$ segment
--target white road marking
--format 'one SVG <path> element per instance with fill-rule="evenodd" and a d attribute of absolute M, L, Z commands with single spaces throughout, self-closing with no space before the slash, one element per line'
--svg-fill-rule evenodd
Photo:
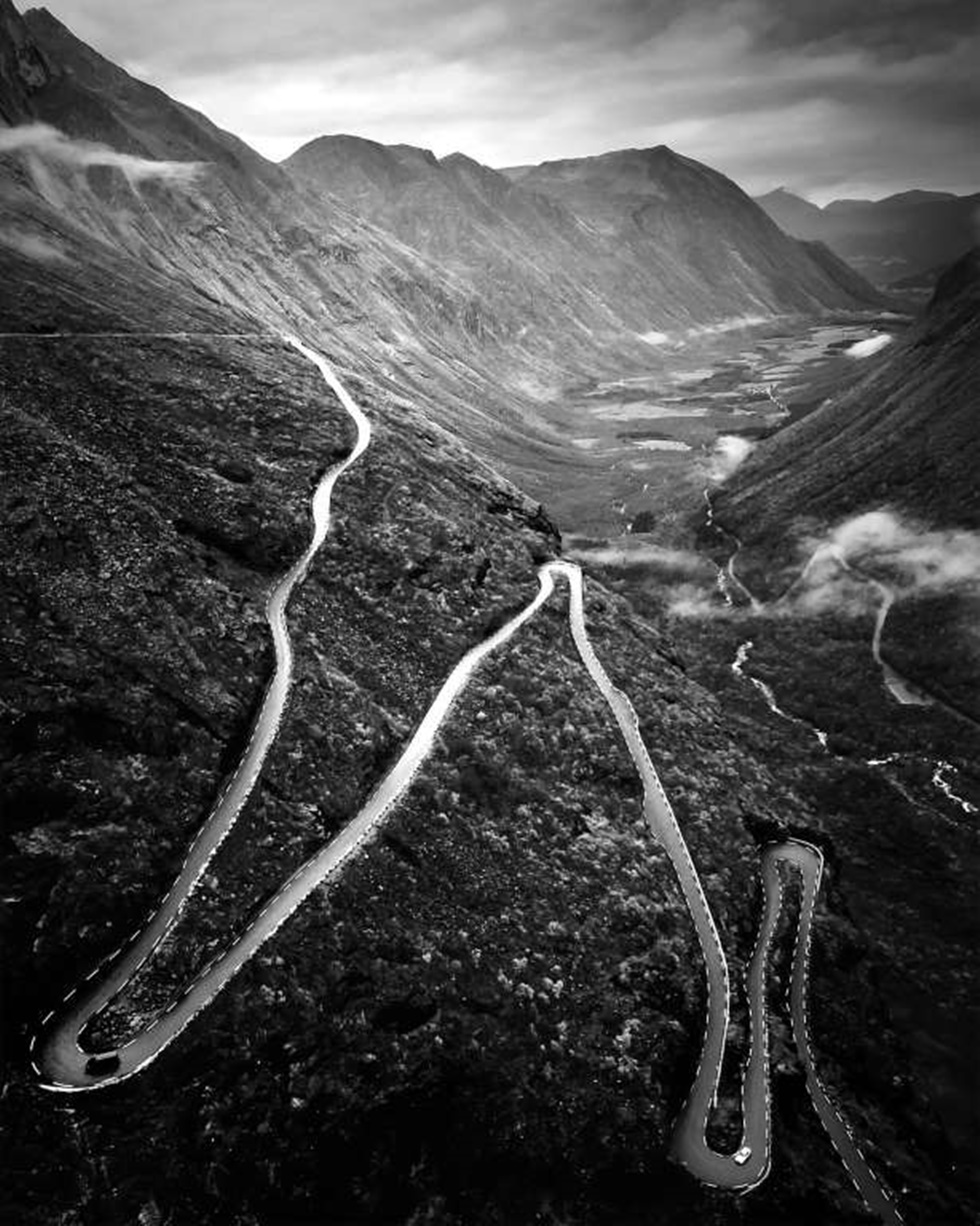
<path fill-rule="evenodd" d="M 865 1201 L 889 1223 L 901 1220 L 851 1140 L 848 1130 L 815 1077 L 806 1029 L 806 992 L 812 914 L 823 866 L 820 850 L 796 839 L 767 850 L 762 863 L 767 905 L 748 972 L 757 986 L 750 994 L 752 1041 L 743 1079 L 743 1137 L 737 1156 L 717 1154 L 706 1145 L 706 1126 L 711 1103 L 716 1102 L 730 1012 L 729 973 L 720 937 L 692 857 L 639 730 L 639 718 L 626 694 L 613 685 L 593 649 L 585 624 L 582 572 L 576 565 L 559 560 L 538 569 L 539 591 L 529 604 L 486 640 L 469 650 L 452 670 L 400 756 L 352 821 L 325 847 L 289 878 L 246 931 L 146 1028 L 118 1050 L 119 1069 L 105 1078 L 88 1074 L 78 1038 L 84 1026 L 118 994 L 173 927 L 176 918 L 244 806 L 279 728 L 292 677 L 292 653 L 284 613 L 292 588 L 302 580 L 329 527 L 329 502 L 334 482 L 368 446 L 371 426 L 324 358 L 294 339 L 289 342 L 316 365 L 358 427 L 358 441 L 348 457 L 329 472 L 314 495 L 314 535 L 308 548 L 271 593 L 266 611 L 276 650 L 276 668 L 247 747 L 229 787 L 192 844 L 181 873 L 151 921 L 119 965 L 45 1036 L 41 1061 L 45 1088 L 73 1094 L 125 1081 L 154 1061 L 313 891 L 370 842 L 433 749 L 439 729 L 480 664 L 531 619 L 552 595 L 556 576 L 568 581 L 571 632 L 583 664 L 613 713 L 642 780 L 644 817 L 672 860 L 700 940 L 706 968 L 708 1015 L 697 1075 L 678 1122 L 672 1147 L 675 1158 L 709 1185 L 744 1191 L 759 1184 L 769 1172 L 771 1145 L 767 1023 L 764 994 L 766 962 L 783 895 L 776 860 L 789 860 L 804 877 L 804 896 L 796 938 L 791 990 L 794 1031 L 815 1107 Z"/>

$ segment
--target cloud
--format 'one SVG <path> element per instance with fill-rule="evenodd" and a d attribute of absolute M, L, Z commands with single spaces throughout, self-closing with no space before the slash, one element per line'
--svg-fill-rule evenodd
<path fill-rule="evenodd" d="M 231 128 L 270 157 L 282 158 L 315 135 L 347 131 L 389 143 L 406 142 L 431 148 L 441 156 L 458 149 L 495 166 L 667 143 L 728 173 L 751 192 L 781 184 L 825 201 L 835 195 L 879 195 L 917 184 L 962 191 L 976 190 L 975 118 L 980 106 L 975 0 L 826 0 L 583 0 L 361 0 L 355 5 L 323 5 L 322 0 L 219 0 L 207 5 L 195 0 L 50 0 L 49 7 L 99 50 Z"/>
<path fill-rule="evenodd" d="M 692 573 L 706 570 L 705 557 L 691 551 L 671 549 L 647 543 L 635 543 L 625 537 L 620 545 L 609 545 L 569 547 L 568 555 L 586 563 L 624 567 L 638 565 L 658 566 L 677 571 Z"/>
<path fill-rule="evenodd" d="M 754 444 L 741 436 L 731 435 L 719 435 L 708 460 L 708 480 L 716 484 L 724 481 L 732 475 L 754 449 Z"/>
<path fill-rule="evenodd" d="M 20 153 L 37 155 L 46 160 L 81 169 L 93 167 L 111 167 L 121 171 L 132 186 L 147 181 L 162 181 L 177 186 L 187 187 L 195 181 L 203 169 L 202 162 L 157 161 L 117 151 L 95 142 L 70 138 L 58 129 L 42 123 L 33 123 L 0 130 L 0 153 Z"/>
<path fill-rule="evenodd" d="M 880 579 L 900 595 L 924 593 L 980 592 L 980 533 L 958 528 L 940 529 L 921 526 L 885 507 L 853 517 L 820 536 L 808 536 L 801 544 L 806 563 L 794 584 L 780 600 L 766 607 L 766 616 L 811 616 L 831 611 L 846 615 L 861 615 L 880 605 L 881 591 L 868 577 Z"/>
<path fill-rule="evenodd" d="M 874 580 L 879 580 L 901 597 L 917 594 L 980 593 L 980 533 L 959 528 L 929 528 L 916 523 L 885 507 L 850 518 L 820 535 L 810 535 L 801 540 L 801 556 L 806 560 L 795 580 L 782 596 L 758 607 L 730 607 L 695 583 L 683 583 L 670 589 L 668 611 L 680 617 L 738 619 L 813 617 L 832 612 L 840 616 L 862 616 L 880 609 L 883 590 Z"/>
<path fill-rule="evenodd" d="M 702 620 L 709 619 L 723 619 L 728 620 L 742 616 L 744 611 L 733 608 L 706 595 L 704 588 L 691 584 L 681 584 L 673 587 L 670 591 L 670 597 L 667 604 L 667 612 L 672 616 Z"/>
<path fill-rule="evenodd" d="M 67 255 L 59 245 L 38 234 L 16 229 L 0 229 L 0 244 L 14 250 L 32 260 L 49 263 L 69 261 Z"/>
<path fill-rule="evenodd" d="M 857 516 L 836 527 L 818 547 L 838 553 L 851 563 L 873 565 L 876 570 L 883 569 L 899 587 L 917 591 L 945 591 L 953 589 L 980 589 L 980 533 L 957 528 L 933 529 L 919 526 L 887 509 L 881 509 Z"/>
<path fill-rule="evenodd" d="M 772 0 L 758 6 L 761 45 L 776 49 L 789 46 L 823 49 L 844 46 L 860 46 L 875 59 L 885 61 L 908 60 L 924 53 L 942 51 L 977 31 L 977 13 L 975 0 L 930 0 L 926 5 L 920 0 L 862 0 L 858 5 L 851 0 L 823 0 L 817 5 L 811 0 Z"/>

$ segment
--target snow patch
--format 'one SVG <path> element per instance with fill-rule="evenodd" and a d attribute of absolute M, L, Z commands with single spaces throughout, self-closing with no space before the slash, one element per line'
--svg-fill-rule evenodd
<path fill-rule="evenodd" d="M 856 359 L 861 359 L 872 355 L 882 350 L 890 344 L 893 338 L 891 334 L 880 333 L 860 341 L 850 346 L 844 351 L 847 356 Z"/>
<path fill-rule="evenodd" d="M 646 439 L 644 440 L 633 440 L 634 446 L 647 450 L 683 452 L 691 450 L 691 446 L 682 440 L 670 439 Z"/>

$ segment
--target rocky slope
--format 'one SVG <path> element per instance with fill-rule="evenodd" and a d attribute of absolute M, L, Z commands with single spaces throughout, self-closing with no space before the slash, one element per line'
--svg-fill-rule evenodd
<path fill-rule="evenodd" d="M 7 0 L 1 0 L 0 12 L 21 51 L 0 78 L 0 103 L 22 126 L 33 121 L 68 134 L 64 142 L 48 129 L 32 129 L 19 147 L 0 154 L 0 242 L 44 254 L 52 245 L 62 259 L 99 267 L 124 258 L 135 263 L 134 276 L 168 273 L 195 287 L 207 301 L 245 311 L 271 327 L 300 326 L 313 340 L 326 328 L 347 355 L 358 355 L 392 374 L 391 387 L 431 385 L 434 396 L 459 433 L 487 442 L 491 432 L 520 434 L 524 447 L 535 437 L 535 424 L 507 384 L 518 364 L 502 348 L 510 332 L 469 284 L 354 213 L 337 198 L 302 190 L 285 172 L 200 115 L 106 61 L 44 10 L 32 10 L 20 18 Z M 482 405 L 493 405 L 492 424 Z"/>
<path fill-rule="evenodd" d="M 617 151 L 594 157 L 547 162 L 538 166 L 513 168 L 504 172 L 522 187 L 554 198 L 588 223 L 625 257 L 658 281 L 667 318 L 683 303 L 689 316 L 702 319 L 810 310 L 842 305 L 846 299 L 863 304 L 880 303 L 880 295 L 851 276 L 843 286 L 832 269 L 815 261 L 805 249 L 782 233 L 750 198 L 725 176 L 664 146 L 650 149 Z"/>
<path fill-rule="evenodd" d="M 569 191 L 570 163 L 499 173 L 458 153 L 438 161 L 428 150 L 380 144 L 345 135 L 319 137 L 283 163 L 299 182 L 339 195 L 361 213 L 474 284 L 498 317 L 511 319 L 514 337 L 551 338 L 571 370 L 576 365 L 571 349 L 589 351 L 628 335 L 658 334 L 739 314 L 810 310 L 874 301 L 877 295 L 853 273 L 842 281 L 785 238 L 730 180 L 666 151 L 640 151 L 644 174 L 620 192 L 606 168 L 616 165 L 621 181 L 632 154 L 614 154 L 576 164 L 581 187 L 590 173 L 595 176 L 593 196 Z"/>
<path fill-rule="evenodd" d="M 9 0 L 4 0 L 0 7 L 0 116 L 5 124 L 14 125 L 33 118 L 31 96 L 57 77 L 57 71 L 33 39 Z"/>
<path fill-rule="evenodd" d="M 29 1225 L 298 1222 L 600 1223 L 716 1221 L 861 1220 L 861 1205 L 800 1095 L 800 1069 L 781 1040 L 775 1084 L 775 1175 L 750 1202 L 691 1185 L 664 1159 L 670 1124 L 691 1080 L 705 1001 L 689 920 L 666 862 L 640 822 L 635 779 L 605 709 L 578 664 L 559 602 L 483 671 L 445 729 L 439 750 L 382 837 L 329 891 L 321 891 L 147 1074 L 109 1093 L 66 1101 L 39 1090 L 29 1064 L 29 1040 L 40 1017 L 159 900 L 244 741 L 270 665 L 261 609 L 271 580 L 299 552 L 316 475 L 351 444 L 347 417 L 275 329 L 288 323 L 324 350 L 375 423 L 373 446 L 337 487 L 333 531 L 290 612 L 298 668 L 288 716 L 249 808 L 183 917 L 111 1024 L 143 1022 L 242 925 L 294 866 L 356 811 L 458 657 L 536 591 L 535 566 L 561 544 L 547 514 L 463 444 L 532 428 L 501 396 L 493 312 L 465 280 L 338 203 L 300 187 L 197 116 L 104 62 L 42 12 L 23 25 L 3 0 L 0 15 L 24 40 L 2 64 L 5 114 L 48 121 L 138 158 L 210 162 L 194 189 L 111 166 L 8 153 L 0 193 L 0 332 L 0 461 L 2 898 L 4 1078 L 0 1104 L 5 1160 L 0 1216 Z M 665 630 L 595 583 L 586 610 L 598 653 L 633 700 L 686 832 L 739 981 L 757 920 L 756 842 L 787 822 L 833 849 L 823 818 L 769 770 L 765 739 L 699 683 Z M 834 1005 L 815 1025 L 815 1047 L 830 1053 L 834 1090 L 890 1181 L 924 1222 L 964 1219 L 943 1168 L 943 1140 L 883 1017 L 875 957 L 852 922 L 834 858 L 819 916 L 815 995 Z M 733 1073 L 726 1082 L 722 1122 L 731 1127 Z M 776 1033 L 787 1024 L 774 990 Z"/>
<path fill-rule="evenodd" d="M 821 208 L 781 188 L 755 200 L 786 232 L 801 239 L 822 241 L 876 284 L 893 285 L 931 272 L 934 281 L 939 271 L 957 259 L 977 241 L 980 194 L 957 196 L 951 193 L 916 191 L 903 192 L 877 201 L 857 200 L 836 200 Z"/>
<path fill-rule="evenodd" d="M 830 522 L 885 503 L 930 524 L 980 527 L 980 491 L 975 476 L 980 459 L 980 433 L 977 429 L 976 390 L 980 376 L 980 252 L 973 250 L 943 275 L 921 320 L 899 341 L 875 358 L 868 376 L 848 392 L 775 435 L 756 450 L 721 491 L 717 506 L 724 521 L 735 526 L 749 544 L 787 535 L 798 519 Z"/>
<path fill-rule="evenodd" d="M 28 1222 L 348 1220 L 530 1221 L 549 1204 L 577 1221 L 626 1220 L 656 1196 L 665 1220 L 747 1220 L 739 1204 L 716 1201 L 664 1166 L 665 1139 L 696 1055 L 704 999 L 689 921 L 668 866 L 640 823 L 635 780 L 600 700 L 586 683 L 557 606 L 486 670 L 447 727 L 442 748 L 381 840 L 330 891 L 321 893 L 181 1041 L 130 1087 L 79 1101 L 70 1113 L 34 1085 L 25 1043 L 40 1015 L 158 899 L 244 737 L 268 664 L 260 609 L 267 584 L 300 547 L 314 474 L 349 441 L 348 425 L 310 368 L 273 338 L 58 339 L 44 333 L 53 317 L 83 331 L 250 333 L 256 327 L 173 283 L 99 279 L 67 263 L 55 275 L 11 252 L 1 254 L 5 325 L 36 337 L 2 342 L 4 645 L 2 742 L 5 1014 L 5 1215 Z M 373 447 L 338 489 L 335 527 L 291 613 L 299 667 L 289 715 L 259 791 L 181 925 L 122 1013 L 138 1018 L 159 1005 L 363 799 L 462 650 L 535 590 L 534 565 L 558 544 L 541 511 L 443 433 L 414 398 L 393 398 L 367 369 L 343 374 L 377 423 Z M 804 820 L 802 805 L 738 744 L 714 696 L 689 680 L 663 631 L 636 619 L 622 600 L 591 586 L 587 613 L 602 658 L 633 694 L 736 964 L 752 949 L 755 843 L 741 813 Z M 782 1171 L 756 1202 L 761 1212 L 791 1215 L 812 1191 L 815 1168 L 828 1218 L 858 1211 L 841 1169 L 809 1119 L 792 1111 L 777 1122 Z M 890 1154 L 896 1126 L 926 1145 L 899 1159 L 901 1175 L 935 1206 L 927 1116 L 910 1101 L 888 1118 L 868 1103 L 868 1123 Z M 871 963 L 849 978 L 856 1018 L 868 1009 Z M 843 1054 L 842 1093 L 853 1108 L 865 1083 Z M 834 941 L 856 941 L 838 901 Z"/>

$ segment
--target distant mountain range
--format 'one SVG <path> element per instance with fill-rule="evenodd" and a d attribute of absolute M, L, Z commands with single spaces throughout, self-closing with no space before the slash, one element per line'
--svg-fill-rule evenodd
<path fill-rule="evenodd" d="M 801 239 L 822 241 L 876 284 L 907 288 L 933 283 L 942 270 L 972 246 L 980 235 L 980 192 L 960 197 L 952 193 L 915 190 L 899 193 L 877 201 L 846 199 L 833 201 L 821 208 L 781 187 L 755 200 L 785 232 Z"/>

